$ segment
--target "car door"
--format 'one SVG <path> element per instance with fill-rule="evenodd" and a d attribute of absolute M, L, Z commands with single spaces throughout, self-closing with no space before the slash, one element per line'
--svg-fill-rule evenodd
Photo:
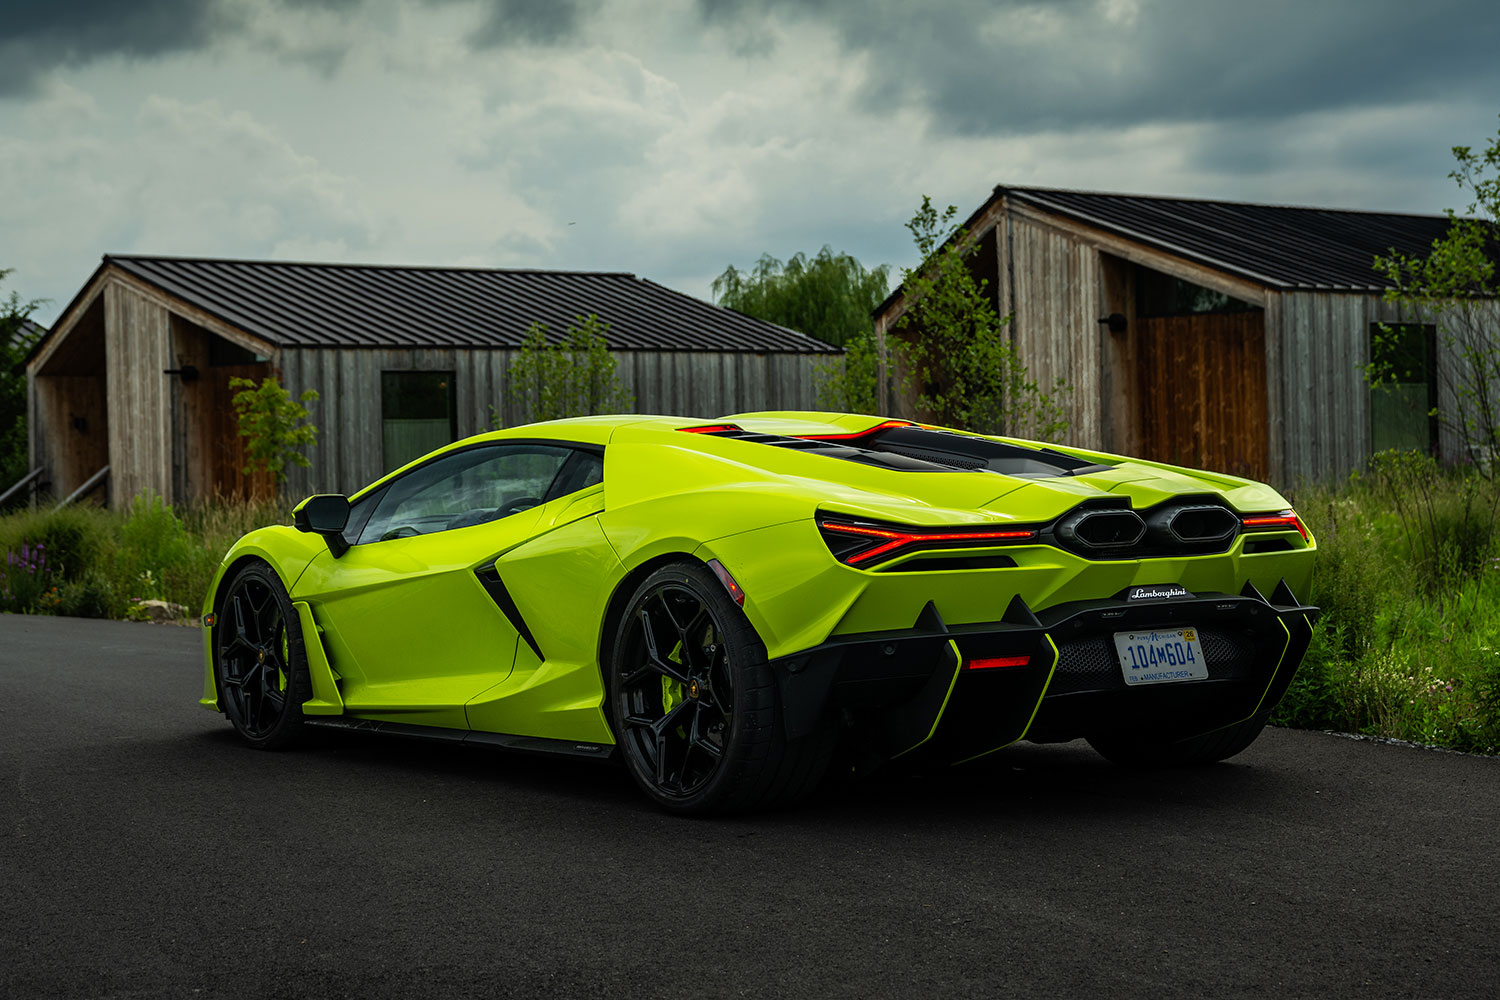
<path fill-rule="evenodd" d="M 340 559 L 321 554 L 298 583 L 299 596 L 313 602 L 333 651 L 346 710 L 354 714 L 431 725 L 465 727 L 464 703 L 508 676 L 515 659 L 518 631 L 476 571 L 490 564 L 494 558 L 551 527 L 545 501 L 569 486 L 579 449 L 562 443 L 499 443 L 447 453 L 408 472 L 354 506 L 346 536 L 352 545 Z"/>

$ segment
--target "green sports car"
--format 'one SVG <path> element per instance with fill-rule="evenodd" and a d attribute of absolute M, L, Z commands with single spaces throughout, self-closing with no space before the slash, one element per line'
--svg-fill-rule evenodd
<path fill-rule="evenodd" d="M 796 800 L 814 788 L 835 758 L 855 770 L 906 755 L 957 764 L 1017 742 L 1086 739 L 1110 760 L 1140 765 L 1218 761 L 1251 744 L 1290 682 L 1308 644 L 1315 609 L 1304 604 L 1316 543 L 1289 504 L 1265 484 L 1115 456 L 860 415 L 786 411 L 701 420 L 633 415 L 569 419 L 481 434 L 436 451 L 353 494 L 312 496 L 295 508 L 295 524 L 251 531 L 230 549 L 210 586 L 204 607 L 205 707 L 224 713 L 247 743 L 265 749 L 289 746 L 309 725 L 364 729 L 600 759 L 619 757 L 647 796 L 676 813 L 743 811 Z"/>

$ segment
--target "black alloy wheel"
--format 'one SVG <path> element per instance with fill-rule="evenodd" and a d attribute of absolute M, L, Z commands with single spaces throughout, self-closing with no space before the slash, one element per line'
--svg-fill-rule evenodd
<path fill-rule="evenodd" d="M 685 560 L 657 570 L 639 584 L 621 619 L 609 665 L 612 718 L 625 763 L 639 785 L 653 800 L 674 813 L 702 814 L 762 807 L 800 797 L 816 785 L 826 766 L 833 742 L 827 733 L 788 743 L 782 729 L 774 679 L 762 641 L 719 581 L 703 564 Z"/>
<path fill-rule="evenodd" d="M 301 704 L 309 697 L 305 653 L 299 624 L 284 586 L 272 570 L 263 564 L 250 564 L 233 578 L 217 611 L 213 637 L 221 707 L 242 738 L 256 748 L 275 749 L 291 744 L 299 733 L 302 719 Z"/>

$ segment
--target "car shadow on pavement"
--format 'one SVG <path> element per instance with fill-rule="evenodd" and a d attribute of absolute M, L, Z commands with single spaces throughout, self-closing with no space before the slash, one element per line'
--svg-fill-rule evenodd
<path fill-rule="evenodd" d="M 1257 766 L 1249 757 L 1197 767 L 1138 770 L 1109 763 L 1080 741 L 1061 745 L 1019 744 L 965 766 L 889 766 L 858 778 L 832 774 L 806 802 L 743 820 L 794 826 L 801 824 L 898 825 L 947 817 L 1011 821 L 1022 818 L 1073 820 L 1107 816 L 1116 819 L 1153 815 L 1176 809 L 1197 811 L 1222 807 L 1260 812 L 1275 809 L 1303 791 L 1303 783 L 1279 768 Z M 299 750 L 266 754 L 245 748 L 227 727 L 199 736 L 232 775 L 247 755 L 257 773 L 291 757 L 295 771 L 316 773 L 333 782 L 388 785 L 406 782 L 460 784 L 470 793 L 546 797 L 554 806 L 574 803 L 582 810 L 617 810 L 619 816 L 660 813 L 637 789 L 620 763 L 580 760 L 378 734 L 334 731 L 315 732 Z"/>

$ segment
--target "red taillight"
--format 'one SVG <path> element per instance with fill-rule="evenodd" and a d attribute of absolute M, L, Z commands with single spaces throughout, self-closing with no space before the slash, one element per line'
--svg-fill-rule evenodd
<path fill-rule="evenodd" d="M 1027 666 L 1030 661 L 1030 655 L 1021 655 L 1021 656 L 978 658 L 968 661 L 967 665 L 968 669 L 988 669 Z"/>
<path fill-rule="evenodd" d="M 1242 528 L 1250 530 L 1270 530 L 1293 529 L 1299 532 L 1306 542 L 1310 540 L 1307 530 L 1296 513 L 1289 509 L 1275 514 L 1255 515 L 1248 516 L 1241 519 Z"/>
<path fill-rule="evenodd" d="M 880 424 L 862 431 L 828 435 L 798 435 L 801 439 L 820 441 L 846 441 L 865 437 L 890 428 L 916 426 L 910 422 L 899 420 L 888 420 Z"/>
<path fill-rule="evenodd" d="M 737 425 L 729 423 L 715 424 L 702 425 L 678 428 L 679 431 L 690 433 L 718 433 L 736 431 L 742 430 Z"/>
<path fill-rule="evenodd" d="M 959 529 L 938 531 L 929 530 L 921 531 L 822 520 L 819 527 L 825 532 L 832 532 L 839 535 L 860 536 L 880 541 L 872 547 L 837 556 L 847 564 L 853 566 L 867 563 L 889 553 L 909 547 L 933 547 L 955 542 L 964 543 L 981 543 L 973 546 L 980 547 L 987 542 L 1016 542 L 1034 539 L 1037 532 L 1033 529 L 979 530 L 971 529 Z"/>

